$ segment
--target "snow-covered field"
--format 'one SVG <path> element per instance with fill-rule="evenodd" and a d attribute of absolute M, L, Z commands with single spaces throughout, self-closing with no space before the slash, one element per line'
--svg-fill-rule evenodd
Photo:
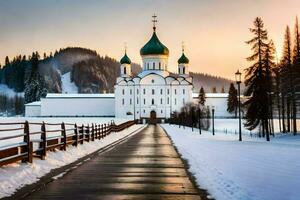
<path fill-rule="evenodd" d="M 39 178 L 48 173 L 53 169 L 58 168 L 71 163 L 82 157 L 89 154 L 118 140 L 132 133 L 136 133 L 145 126 L 143 125 L 134 125 L 122 131 L 117 133 L 113 133 L 101 140 L 97 140 L 93 142 L 83 144 L 76 147 L 69 146 L 66 151 L 49 152 L 45 160 L 35 159 L 32 164 L 16 163 L 7 165 L 0 168 L 0 198 L 6 197 L 11 195 L 18 189 L 25 185 L 34 183 L 39 180 Z M 55 179 L 59 177 L 53 177 Z"/>
<path fill-rule="evenodd" d="M 212 136 L 211 132 L 203 131 L 201 136 L 196 128 L 193 133 L 191 128 L 179 128 L 174 125 L 163 124 L 162 126 L 167 132 L 183 157 L 189 161 L 190 166 L 190 170 L 195 176 L 200 186 L 208 190 L 213 197 L 218 200 L 296 200 L 300 199 L 300 136 L 282 135 L 271 138 L 271 142 L 266 142 L 264 138 L 251 137 L 245 134 L 243 138 L 244 142 L 238 142 L 238 135 L 232 134 L 226 134 L 222 131 L 217 131 L 215 136 Z M 217 128 L 223 130 L 224 127 L 233 128 L 232 120 L 226 121 L 225 119 L 219 121 L 219 125 L 216 124 Z M 221 122 L 224 125 L 220 126 Z"/>

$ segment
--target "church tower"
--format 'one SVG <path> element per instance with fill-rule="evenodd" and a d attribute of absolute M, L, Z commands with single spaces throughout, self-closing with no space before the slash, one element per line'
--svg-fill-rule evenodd
<path fill-rule="evenodd" d="M 185 56 L 184 51 L 184 47 L 182 47 L 182 54 L 180 58 L 178 60 L 178 74 L 183 77 L 188 77 L 189 75 L 189 59 Z"/>
<path fill-rule="evenodd" d="M 125 53 L 123 57 L 122 57 L 120 61 L 121 65 L 120 74 L 121 72 L 120 76 L 123 77 L 130 77 L 131 75 L 131 61 L 129 57 L 128 58 L 126 51 L 126 47 L 125 49 Z"/>
<path fill-rule="evenodd" d="M 167 71 L 168 60 L 169 54 L 169 50 L 165 45 L 161 43 L 156 34 L 156 24 L 157 20 L 156 19 L 157 15 L 153 15 L 153 21 L 152 19 L 153 25 L 153 33 L 151 39 L 142 47 L 140 51 L 140 55 L 142 56 L 143 66 L 143 70 L 156 70 Z"/>

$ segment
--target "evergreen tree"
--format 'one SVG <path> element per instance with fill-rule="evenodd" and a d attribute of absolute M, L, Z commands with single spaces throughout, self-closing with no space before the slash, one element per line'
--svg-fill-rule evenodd
<path fill-rule="evenodd" d="M 203 88 L 204 87 L 201 87 L 199 92 L 198 99 L 198 103 L 203 106 L 205 105 L 206 97 L 205 92 Z"/>
<path fill-rule="evenodd" d="M 268 36 L 267 31 L 264 26 L 262 19 L 257 17 L 254 22 L 254 28 L 250 28 L 250 31 L 254 34 L 254 38 L 246 42 L 246 43 L 250 45 L 253 52 L 251 56 L 247 58 L 247 61 L 252 62 L 252 65 L 246 69 L 245 79 L 245 83 L 246 87 L 245 95 L 251 97 L 243 104 L 247 107 L 246 116 L 246 120 L 245 127 L 251 130 L 255 129 L 259 124 L 262 128 L 263 136 L 265 132 L 267 137 L 266 138 L 268 142 L 270 140 L 269 136 L 268 115 L 269 111 L 268 110 L 268 93 L 267 84 L 270 80 L 267 79 L 268 75 L 263 61 L 264 57 L 265 50 L 268 45 Z"/>
<path fill-rule="evenodd" d="M 6 66 L 10 64 L 9 57 L 7 55 L 5 58 L 5 64 Z"/>
<path fill-rule="evenodd" d="M 297 132 L 297 104 L 296 102 L 300 100 L 300 33 L 299 26 L 298 17 L 296 17 L 296 20 L 294 32 L 294 41 L 293 60 L 293 69 L 295 78 L 294 80 L 295 86 L 294 84 L 295 90 L 295 98 L 293 108 L 293 131 L 295 135 Z"/>
<path fill-rule="evenodd" d="M 41 97 L 45 97 L 47 93 L 47 89 L 46 89 L 44 80 L 42 76 L 40 74 L 38 69 L 39 57 L 38 53 L 36 52 L 37 53 L 33 53 L 31 57 L 31 69 L 30 74 L 28 78 L 25 82 L 25 103 L 33 102 L 35 101 L 39 101 Z"/>
<path fill-rule="evenodd" d="M 287 126 L 287 131 L 290 132 L 291 130 L 291 122 L 290 124 L 291 116 L 291 108 L 293 104 L 294 100 L 294 95 L 293 97 L 294 89 L 293 82 L 294 76 L 292 66 L 292 53 L 291 36 L 289 27 L 287 25 L 284 38 L 284 40 L 283 55 L 281 61 L 281 92 L 283 108 L 282 115 L 283 113 L 283 119 L 286 119 L 284 123 L 283 124 L 283 128 L 285 131 L 285 123 Z M 286 118 L 285 116 L 286 113 Z"/>
<path fill-rule="evenodd" d="M 212 88 L 212 93 L 217 93 L 217 90 L 215 86 L 213 87 Z"/>
<path fill-rule="evenodd" d="M 235 88 L 233 83 L 231 83 L 230 86 L 229 91 L 229 95 L 227 101 L 227 110 L 229 113 L 233 113 L 235 114 L 235 118 L 237 118 L 238 101 L 237 93 L 237 89 Z"/>
<path fill-rule="evenodd" d="M 222 86 L 221 91 L 221 93 L 225 93 L 225 88 L 226 87 Z"/>

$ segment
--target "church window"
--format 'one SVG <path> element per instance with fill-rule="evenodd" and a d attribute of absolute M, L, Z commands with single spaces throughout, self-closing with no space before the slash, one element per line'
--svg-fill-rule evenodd
<path fill-rule="evenodd" d="M 132 105 L 132 99 L 130 97 L 130 105 Z"/>
<path fill-rule="evenodd" d="M 163 113 L 163 110 L 161 110 L 161 113 Z"/>
<path fill-rule="evenodd" d="M 143 113 L 145 113 L 145 110 L 143 110 Z"/>
<path fill-rule="evenodd" d="M 144 88 L 143 90 L 143 94 L 146 94 L 146 90 Z"/>
<path fill-rule="evenodd" d="M 139 99 L 137 97 L 137 104 L 139 104 Z"/>
<path fill-rule="evenodd" d="M 169 96 L 169 89 L 167 89 L 167 93 Z"/>
<path fill-rule="evenodd" d="M 155 69 L 155 62 L 153 62 L 153 69 Z"/>
<path fill-rule="evenodd" d="M 159 62 L 159 70 L 161 70 L 161 62 Z"/>
<path fill-rule="evenodd" d="M 177 99 L 173 100 L 175 101 L 174 103 L 176 106 L 177 102 Z"/>
<path fill-rule="evenodd" d="M 185 74 L 185 67 L 182 69 L 183 73 L 181 74 Z"/>
<path fill-rule="evenodd" d="M 152 90 L 152 95 L 156 94 L 155 93 L 155 90 L 153 88 Z"/>
<path fill-rule="evenodd" d="M 183 94 L 185 94 L 185 89 L 183 89 Z"/>
<path fill-rule="evenodd" d="M 124 74 L 126 74 L 126 67 L 124 67 Z"/>
<path fill-rule="evenodd" d="M 163 103 L 163 99 L 161 97 L 160 101 L 162 105 Z"/>
<path fill-rule="evenodd" d="M 125 90 L 123 88 L 122 90 L 122 94 L 124 95 L 125 94 Z"/>
<path fill-rule="evenodd" d="M 130 95 L 132 95 L 132 89 L 130 89 Z"/>
<path fill-rule="evenodd" d="M 154 83 L 154 79 L 152 79 L 151 82 Z"/>
<path fill-rule="evenodd" d="M 125 101 L 123 97 L 122 101 L 122 105 L 124 105 L 124 101 Z"/>
<path fill-rule="evenodd" d="M 149 63 L 147 63 L 147 68 L 149 71 Z"/>
<path fill-rule="evenodd" d="M 145 105 L 146 104 L 146 100 L 144 99 L 143 98 L 144 104 Z"/>
<path fill-rule="evenodd" d="M 177 90 L 175 88 L 174 92 L 176 96 L 177 93 Z"/>
<path fill-rule="evenodd" d="M 137 96 L 139 94 L 139 90 L 137 89 L 136 93 L 137 91 Z"/>
<path fill-rule="evenodd" d="M 185 104 L 185 99 L 183 97 L 183 104 Z"/>
<path fill-rule="evenodd" d="M 163 93 L 163 89 L 161 89 L 160 92 L 161 96 Z"/>
<path fill-rule="evenodd" d="M 154 105 L 154 99 L 152 99 L 152 105 Z"/>
<path fill-rule="evenodd" d="M 169 104 L 169 96 L 167 99 L 167 104 Z"/>

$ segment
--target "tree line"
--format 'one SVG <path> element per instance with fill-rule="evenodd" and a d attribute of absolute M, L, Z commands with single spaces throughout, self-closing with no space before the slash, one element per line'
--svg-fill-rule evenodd
<path fill-rule="evenodd" d="M 254 20 L 253 27 L 249 29 L 253 36 L 254 37 L 245 42 L 250 46 L 253 54 L 248 57 L 247 60 L 252 65 L 245 69 L 245 75 L 244 79 L 246 88 L 244 94 L 247 98 L 243 105 L 246 111 L 245 118 L 246 121 L 244 125 L 247 129 L 252 130 L 259 127 L 260 133 L 268 142 L 270 139 L 270 135 L 274 135 L 274 118 L 278 119 L 280 131 L 284 133 L 291 132 L 295 135 L 297 134 L 297 114 L 299 110 L 300 90 L 300 38 L 298 18 L 296 17 L 294 30 L 294 34 L 291 33 L 289 26 L 286 27 L 284 38 L 282 57 L 278 59 L 274 43 L 269 37 L 267 29 L 265 27 L 262 19 L 258 17 Z"/>

